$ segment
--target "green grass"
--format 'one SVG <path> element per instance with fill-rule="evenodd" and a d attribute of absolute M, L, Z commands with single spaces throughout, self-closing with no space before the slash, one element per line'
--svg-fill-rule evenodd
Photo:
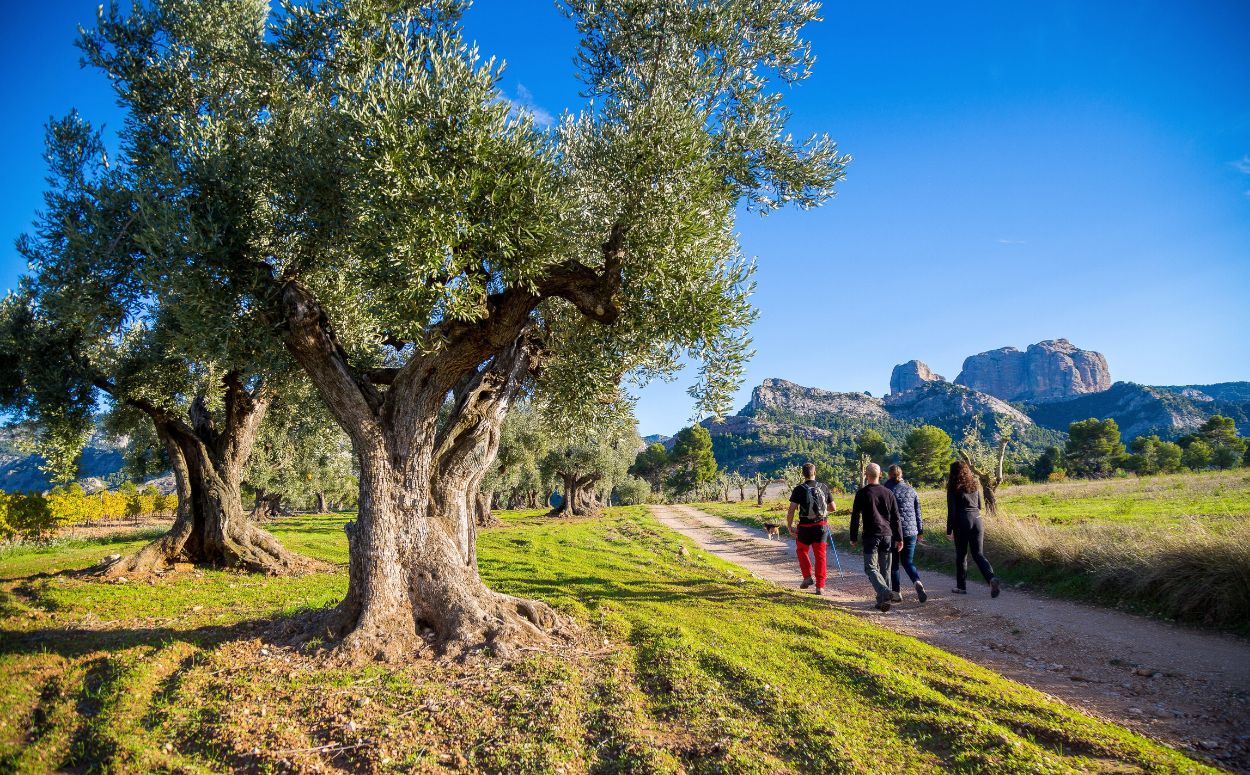
<path fill-rule="evenodd" d="M 972 663 L 760 581 L 701 551 L 655 522 L 643 508 L 628 508 L 595 519 L 554 520 L 531 513 L 505 515 L 505 526 L 480 535 L 480 564 L 486 580 L 502 592 L 544 599 L 579 621 L 584 639 L 510 664 L 476 656 L 458 664 L 423 658 L 403 666 L 340 667 L 269 640 L 266 634 L 296 610 L 330 604 L 345 592 L 344 571 L 286 580 L 206 571 L 154 583 L 102 584 L 57 573 L 134 545 L 135 541 L 66 542 L 56 551 L 27 547 L 6 549 L 0 593 L 0 772 L 302 770 L 334 768 L 408 771 L 773 773 L 778 772 L 1198 772 L 1204 766 L 1128 731 L 1089 717 Z M 341 515 L 284 520 L 274 530 L 289 546 L 333 563 L 346 561 Z"/>
<path fill-rule="evenodd" d="M 1093 481 L 1074 481 L 1005 487 L 999 491 L 1003 512 L 1022 519 L 1035 519 L 1059 526 L 1110 522 L 1152 528 L 1182 525 L 1191 519 L 1201 519 L 1213 528 L 1234 526 L 1250 519 L 1250 469 L 1234 469 L 1226 471 Z M 944 529 L 945 495 L 939 490 L 921 491 L 922 510 L 941 517 Z"/>
<path fill-rule="evenodd" d="M 999 490 L 1000 514 L 986 519 L 986 552 L 997 573 L 1010 583 L 1034 587 L 1057 596 L 1111 605 L 1173 620 L 1250 635 L 1250 471 L 1240 470 L 1196 474 L 1057 483 L 1008 487 Z M 926 533 L 916 555 L 919 565 L 953 574 L 954 546 L 945 536 L 945 495 L 939 490 L 920 491 Z M 697 504 L 705 511 L 757 527 L 770 520 L 784 522 L 786 503 L 766 502 L 762 507 L 750 502 Z M 851 498 L 841 496 L 831 526 L 840 546 L 846 546 Z"/>

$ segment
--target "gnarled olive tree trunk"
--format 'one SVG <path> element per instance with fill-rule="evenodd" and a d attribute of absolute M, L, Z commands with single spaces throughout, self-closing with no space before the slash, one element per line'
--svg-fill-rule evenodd
<path fill-rule="evenodd" d="M 273 536 L 257 527 L 241 504 L 241 476 L 271 398 L 263 389 L 253 395 L 234 378 L 228 376 L 225 403 L 225 426 L 217 429 L 201 397 L 192 404 L 189 424 L 154 405 L 144 404 L 139 407 L 150 414 L 171 461 L 177 486 L 178 506 L 174 524 L 168 532 L 133 554 L 107 564 L 101 572 L 110 578 L 164 571 L 178 561 L 278 575 L 296 575 L 325 567 L 322 563 L 286 550 Z"/>
<path fill-rule="evenodd" d="M 251 513 L 251 518 L 255 521 L 259 521 L 272 519 L 285 512 L 282 502 L 283 498 L 281 493 L 270 492 L 259 488 L 255 493 L 254 503 Z"/>
<path fill-rule="evenodd" d="M 443 653 L 462 653 L 483 647 L 505 654 L 518 645 L 543 641 L 562 621 L 543 603 L 514 598 L 489 589 L 478 575 L 476 543 L 479 486 L 496 456 L 503 419 L 535 365 L 538 347 L 527 319 L 533 302 L 499 310 L 500 316 L 516 315 L 515 326 L 503 325 L 498 339 L 487 333 L 458 340 L 401 368 L 359 375 L 352 371 L 319 305 L 299 283 L 288 282 L 283 293 L 288 348 L 309 374 L 351 440 L 360 462 L 359 517 L 347 525 L 350 552 L 348 593 L 326 621 L 317 623 L 316 635 L 343 639 L 338 648 L 345 652 L 388 659 L 404 659 L 428 641 Z M 450 398 L 452 410 L 440 419 L 440 410 Z"/>
<path fill-rule="evenodd" d="M 598 473 L 584 474 L 578 471 L 559 471 L 558 474 L 562 483 L 563 497 L 561 504 L 550 512 L 554 516 L 591 516 L 599 511 L 599 503 L 593 488 L 601 477 Z"/>

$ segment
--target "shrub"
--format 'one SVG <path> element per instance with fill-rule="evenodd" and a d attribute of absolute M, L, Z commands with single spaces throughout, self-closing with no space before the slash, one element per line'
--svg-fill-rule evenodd
<path fill-rule="evenodd" d="M 635 505 L 650 502 L 652 498 L 652 492 L 650 484 L 644 479 L 633 476 L 627 476 L 615 486 L 614 494 L 616 503 L 620 505 Z"/>

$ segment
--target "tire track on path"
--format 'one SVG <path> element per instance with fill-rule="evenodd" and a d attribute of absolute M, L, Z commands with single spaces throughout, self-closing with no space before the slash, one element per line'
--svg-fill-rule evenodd
<path fill-rule="evenodd" d="M 1006 587 L 998 599 L 990 599 L 987 584 L 970 574 L 969 595 L 953 595 L 954 576 L 921 570 L 929 601 L 920 605 L 904 574 L 903 600 L 886 613 L 875 610 L 872 588 L 863 573 L 862 555 L 840 552 L 842 575 L 830 555 L 826 603 L 969 659 L 1093 714 L 1231 769 L 1250 773 L 1250 643 L 1232 636 L 1199 631 L 1112 610 L 1063 601 Z M 652 514 L 665 526 L 689 538 L 706 551 L 746 568 L 759 578 L 796 590 L 801 580 L 792 539 L 769 540 L 762 531 L 685 506 L 651 506 Z"/>

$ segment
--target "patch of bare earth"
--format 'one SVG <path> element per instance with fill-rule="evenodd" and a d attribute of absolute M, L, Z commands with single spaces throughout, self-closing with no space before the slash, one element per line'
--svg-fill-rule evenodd
<path fill-rule="evenodd" d="M 930 599 L 921 605 L 904 575 L 903 600 L 885 614 L 875 610 L 872 589 L 864 574 L 861 554 L 840 553 L 841 575 L 831 556 L 825 602 L 959 655 L 1066 702 L 1090 714 L 1121 725 L 1223 767 L 1250 772 L 1250 643 L 1231 636 L 1179 627 L 1117 611 L 1072 603 L 1007 588 L 998 599 L 990 599 L 988 587 L 972 575 L 968 595 L 953 595 L 954 577 L 926 570 L 921 575 Z M 763 532 L 686 506 L 654 506 L 651 511 L 666 526 L 694 540 L 701 548 L 782 586 L 797 588 L 801 580 L 792 540 L 768 540 Z"/>

